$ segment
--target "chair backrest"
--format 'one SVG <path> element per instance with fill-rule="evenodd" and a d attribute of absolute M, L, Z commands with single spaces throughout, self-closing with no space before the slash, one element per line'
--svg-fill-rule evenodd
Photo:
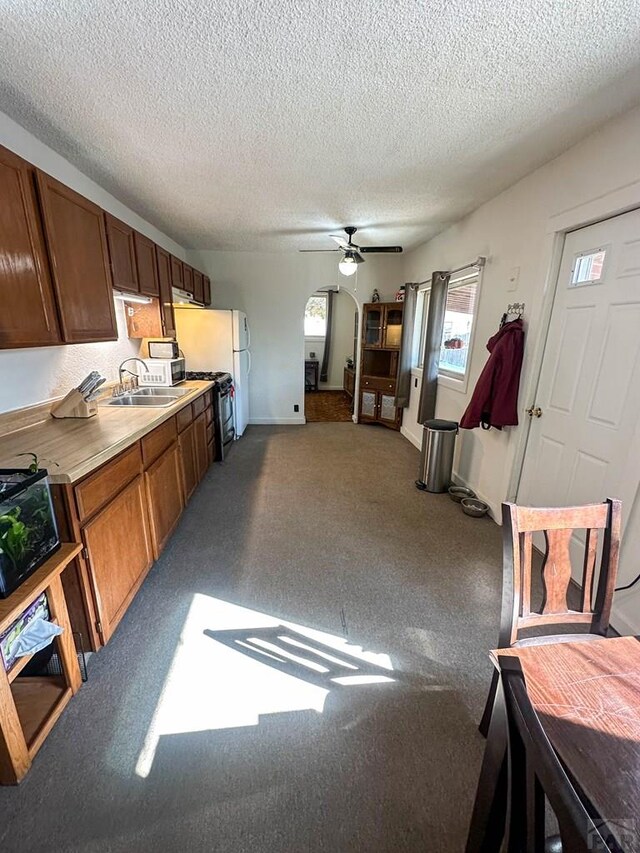
<path fill-rule="evenodd" d="M 576 507 L 556 508 L 522 507 L 512 503 L 503 503 L 503 596 L 499 648 L 509 647 L 517 640 L 519 631 L 525 628 L 573 623 L 588 625 L 589 632 L 605 635 L 608 627 L 618 565 L 621 525 L 621 501 L 608 498 L 604 503 Z M 584 553 L 581 583 L 582 590 L 579 610 L 570 610 L 567 599 L 571 576 L 570 545 L 573 533 L 578 530 L 585 530 Z M 546 545 L 542 568 L 543 602 L 539 612 L 531 612 L 531 599 L 533 535 L 537 532 L 543 533 Z M 594 592 L 595 569 L 599 540 L 602 535 L 602 549 L 596 596 Z"/>
<path fill-rule="evenodd" d="M 509 742 L 511 819 L 509 829 L 509 849 L 543 850 L 545 829 L 544 794 L 557 819 L 563 852 L 568 853 L 588 853 L 595 850 L 605 853 L 619 849 L 611 839 L 603 837 L 601 830 L 594 822 L 566 773 L 545 731 L 528 695 L 524 676 L 518 658 L 504 655 L 499 657 L 502 684 L 505 700 L 509 733 Z M 609 846 L 608 841 L 614 843 L 614 848 Z"/>

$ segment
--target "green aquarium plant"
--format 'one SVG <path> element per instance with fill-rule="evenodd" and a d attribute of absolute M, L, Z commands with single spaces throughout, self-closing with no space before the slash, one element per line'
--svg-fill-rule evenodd
<path fill-rule="evenodd" d="M 38 455 L 32 452 L 25 452 L 17 454 L 17 457 L 30 457 L 32 460 L 31 464 L 28 466 L 28 470 L 32 473 L 37 473 L 40 469 L 40 461 L 55 465 L 59 468 L 58 462 L 52 462 L 46 459 L 40 460 L 39 459 Z"/>
<path fill-rule="evenodd" d="M 41 461 L 35 453 L 19 454 L 30 458 L 30 465 L 25 469 L 0 469 L 0 598 L 7 596 L 44 562 L 51 553 L 58 548 L 60 543 L 49 485 L 47 479 L 47 471 L 40 467 Z"/>
<path fill-rule="evenodd" d="M 0 553 L 4 553 L 11 562 L 14 568 L 18 568 L 27 552 L 30 535 L 30 531 L 20 517 L 22 510 L 20 506 L 16 506 L 0 517 Z"/>

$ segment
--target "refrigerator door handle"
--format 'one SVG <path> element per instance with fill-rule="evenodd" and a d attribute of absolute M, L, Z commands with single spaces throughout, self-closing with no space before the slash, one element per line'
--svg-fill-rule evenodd
<path fill-rule="evenodd" d="M 247 340 L 246 349 L 249 350 L 251 346 L 251 330 L 248 324 L 245 319 L 245 325 L 247 333 Z"/>
<path fill-rule="evenodd" d="M 252 357 L 251 352 L 247 349 L 247 354 L 249 359 L 247 371 L 247 376 L 250 374 L 252 366 Z"/>

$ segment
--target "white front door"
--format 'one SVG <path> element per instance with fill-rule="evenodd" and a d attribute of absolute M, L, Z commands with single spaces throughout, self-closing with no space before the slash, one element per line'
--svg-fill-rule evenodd
<path fill-rule="evenodd" d="M 623 500 L 623 523 L 629 518 L 640 480 L 640 211 L 634 211 L 567 234 L 559 274 L 537 397 L 532 403 L 541 410 L 540 418 L 533 416 L 517 501 L 524 506 L 558 506 L 600 502 L 610 496 Z"/>

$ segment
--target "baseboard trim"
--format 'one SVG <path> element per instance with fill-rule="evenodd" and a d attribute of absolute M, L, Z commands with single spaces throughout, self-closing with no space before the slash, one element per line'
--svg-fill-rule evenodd
<path fill-rule="evenodd" d="M 407 439 L 411 444 L 419 450 L 421 450 L 421 442 L 405 427 L 401 425 L 400 431 L 401 435 Z"/>
<path fill-rule="evenodd" d="M 458 485 L 472 489 L 476 494 L 478 498 L 489 506 L 489 510 L 488 513 L 492 520 L 501 526 L 501 514 L 498 508 L 494 507 L 493 503 L 484 495 L 479 492 L 454 470 L 452 473 L 452 481 Z"/>
<path fill-rule="evenodd" d="M 248 422 L 251 425 L 303 425 L 307 422 L 303 415 L 295 418 L 250 418 Z"/>

